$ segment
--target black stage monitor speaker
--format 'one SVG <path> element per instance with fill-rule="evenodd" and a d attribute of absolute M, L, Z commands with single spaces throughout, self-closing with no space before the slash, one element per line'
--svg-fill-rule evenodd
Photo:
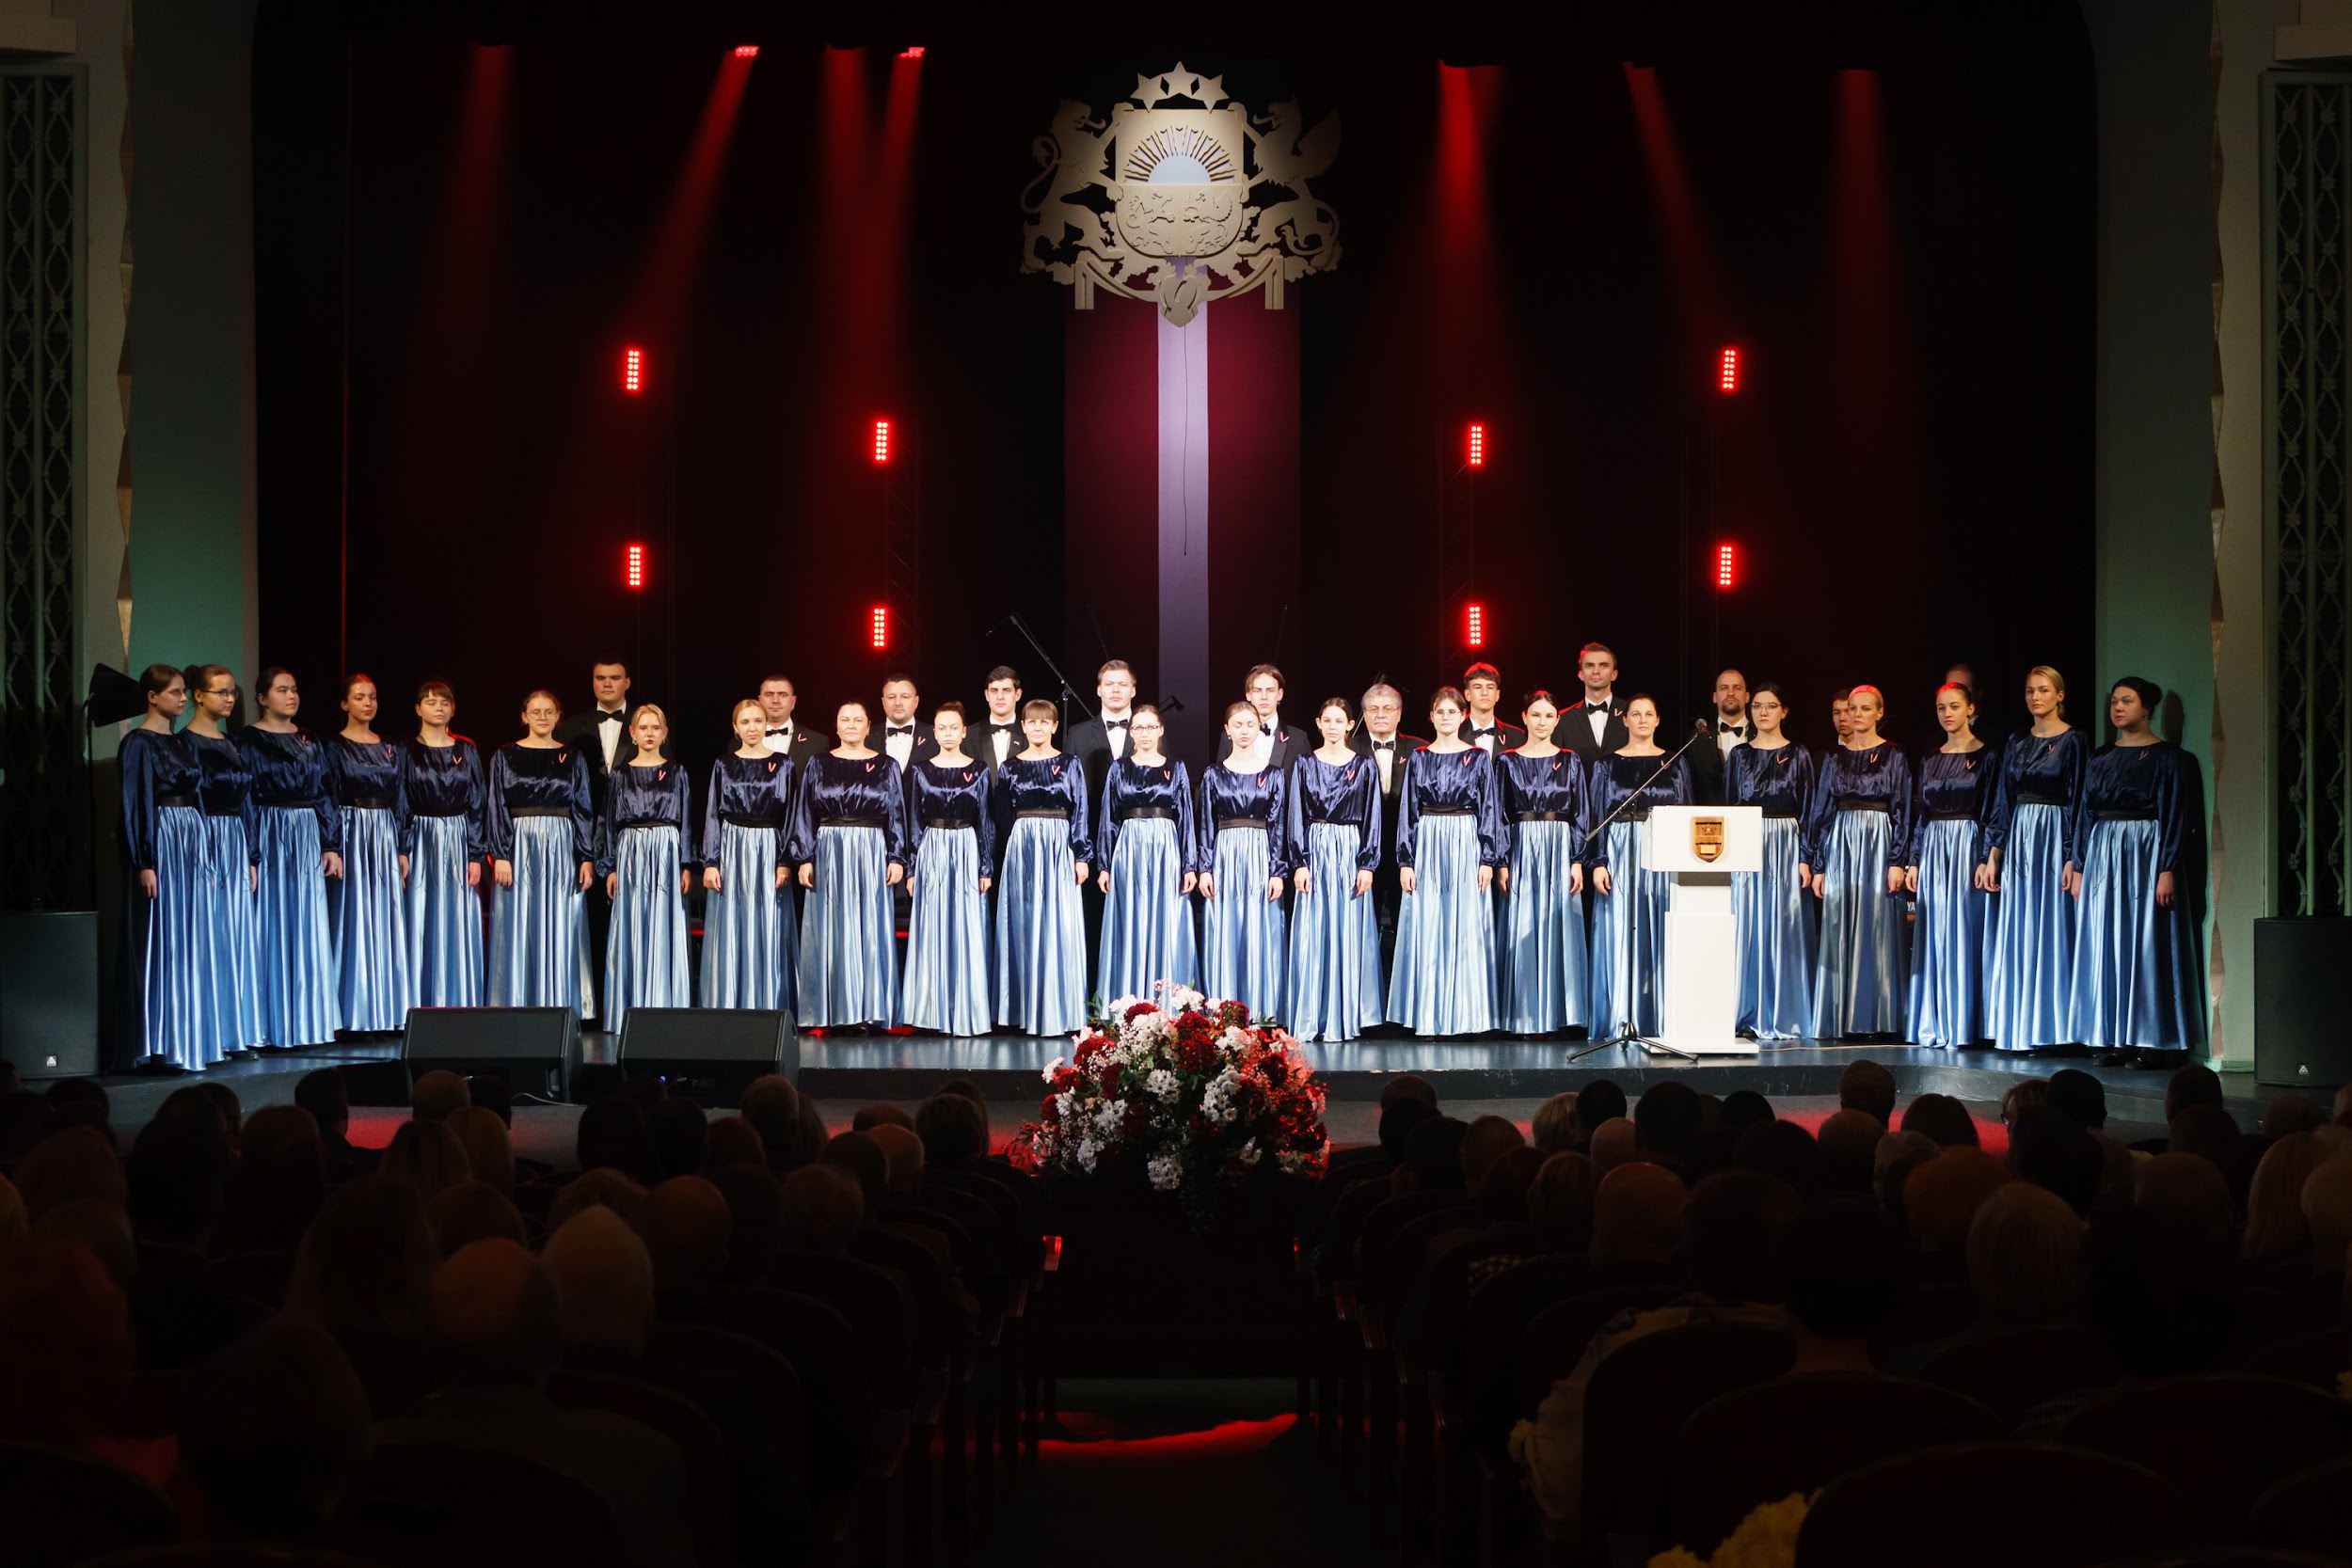
<path fill-rule="evenodd" d="M 24 1080 L 88 1076 L 98 1071 L 99 994 L 97 914 L 84 911 L 40 911 L 0 915 L 0 1058 L 13 1064 Z"/>
<path fill-rule="evenodd" d="M 780 1010 L 640 1007 L 628 1010 L 619 1045 L 619 1063 L 626 1073 L 649 1071 L 664 1079 L 675 1092 L 688 1094 L 709 1104 L 738 1105 L 744 1087 L 759 1076 L 776 1072 L 797 1080 L 799 1064 L 798 1043 L 789 1014 Z"/>
<path fill-rule="evenodd" d="M 490 1072 L 503 1078 L 515 1099 L 528 1095 L 562 1101 L 580 1054 L 579 1014 L 572 1007 L 413 1007 L 408 1010 L 402 1055 L 410 1082 L 426 1071 L 446 1069 L 467 1076 Z"/>
<path fill-rule="evenodd" d="M 2255 1076 L 2259 1085 L 2326 1094 L 2352 1080 L 2352 1029 L 2348 1027 L 2338 987 L 2352 969 L 2352 917 L 2262 918 L 2254 922 L 2254 1037 Z"/>

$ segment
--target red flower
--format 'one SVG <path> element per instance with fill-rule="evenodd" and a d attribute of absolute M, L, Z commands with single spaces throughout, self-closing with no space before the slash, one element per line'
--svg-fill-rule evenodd
<path fill-rule="evenodd" d="M 1138 1002 L 1127 1008 L 1122 1016 L 1122 1022 L 1131 1022 L 1140 1017 L 1156 1013 L 1161 1010 L 1155 1004 L 1149 1002 Z"/>
<path fill-rule="evenodd" d="M 1046 1123 L 1058 1123 L 1060 1113 L 1057 1096 L 1049 1095 L 1043 1101 L 1041 1107 L 1041 1117 Z"/>
<path fill-rule="evenodd" d="M 1123 1069 L 1120 1064 L 1114 1063 L 1103 1068 L 1098 1081 L 1104 1096 L 1114 1096 L 1118 1093 Z"/>
<path fill-rule="evenodd" d="M 1136 1103 L 1129 1108 L 1122 1119 L 1122 1132 L 1129 1138 L 1138 1138 L 1148 1132 L 1150 1124 L 1150 1108 L 1142 1103 Z"/>

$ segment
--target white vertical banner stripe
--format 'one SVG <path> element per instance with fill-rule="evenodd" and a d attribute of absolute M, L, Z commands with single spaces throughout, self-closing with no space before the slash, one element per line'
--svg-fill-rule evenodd
<path fill-rule="evenodd" d="M 1195 744 L 1204 744 L 1208 736 L 1190 734 L 1215 722 L 1211 714 L 1208 636 L 1208 307 L 1204 302 L 1188 325 L 1176 327 L 1162 313 L 1156 317 L 1158 380 L 1158 673 L 1162 690 L 1141 694 L 1148 701 L 1171 692 L 1184 699 L 1192 723 L 1181 726 Z"/>

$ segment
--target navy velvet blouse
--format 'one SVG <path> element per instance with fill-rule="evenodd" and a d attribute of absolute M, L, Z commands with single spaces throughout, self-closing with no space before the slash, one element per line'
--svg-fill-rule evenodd
<path fill-rule="evenodd" d="M 1164 760 L 1147 767 L 1128 759 L 1111 762 L 1105 773 L 1100 818 L 1095 831 L 1102 868 L 1112 868 L 1122 816 L 1135 811 L 1165 812 L 1171 817 L 1183 869 L 1200 870 L 1194 812 L 1194 794 L 1187 768 L 1181 761 Z"/>
<path fill-rule="evenodd" d="M 487 791 L 486 771 L 475 745 L 464 736 L 453 736 L 450 747 L 433 747 L 415 737 L 401 745 L 402 795 L 405 815 L 400 826 L 400 851 L 411 855 L 415 847 L 415 821 L 424 816 L 454 816 L 464 818 L 469 858 L 480 858 L 487 853 L 486 812 Z"/>
<path fill-rule="evenodd" d="M 236 742 L 251 768 L 254 804 L 258 808 L 282 808 L 311 811 L 318 820 L 323 850 L 340 850 L 342 832 L 341 813 L 334 801 L 328 785 L 326 751 L 305 731 L 271 732 L 250 725 L 237 733 Z"/>
<path fill-rule="evenodd" d="M 2054 736 L 2037 736 L 2026 731 L 2010 738 L 1994 785 L 1994 797 L 1988 815 L 1988 832 L 1992 848 L 2005 848 L 2017 806 L 2037 802 L 2057 806 L 2070 832 L 2080 802 L 2090 745 L 2083 731 L 2071 728 Z M 2066 857 L 2073 858 L 2070 845 Z"/>
<path fill-rule="evenodd" d="M 495 860 L 513 860 L 516 812 L 563 811 L 569 819 L 573 830 L 573 859 L 589 863 L 599 861 L 598 832 L 585 754 L 578 746 L 530 747 L 511 742 L 496 751 L 489 765 L 485 829 L 490 856 Z"/>
<path fill-rule="evenodd" d="M 1502 797 L 1493 762 L 1484 749 L 1472 745 L 1460 752 L 1440 752 L 1426 746 L 1417 748 L 1406 760 L 1400 802 L 1394 860 L 1400 869 L 1413 866 L 1416 840 L 1422 816 L 1434 812 L 1454 815 L 1466 813 L 1473 818 L 1480 847 L 1480 863 L 1490 866 L 1501 864 L 1507 846 L 1507 834 L 1502 813 Z"/>
<path fill-rule="evenodd" d="M 1914 864 L 1920 850 L 1917 824 L 1932 819 L 1964 818 L 1976 825 L 1975 857 L 1981 862 L 1990 848 L 1985 825 L 1991 810 L 1998 769 L 1995 754 L 1989 747 L 1967 752 L 1929 752 L 1918 758 L 1915 767 L 1915 827 L 1911 853 Z"/>
<path fill-rule="evenodd" d="M 235 816 L 243 820 L 250 862 L 258 866 L 261 850 L 251 763 L 235 741 L 226 737 L 210 737 L 184 731 L 180 736 L 197 763 L 200 777 L 197 794 L 198 802 L 208 816 Z"/>
<path fill-rule="evenodd" d="M 917 762 L 906 769 L 910 853 L 907 870 L 913 875 L 921 858 L 927 834 L 943 832 L 928 825 L 946 821 L 967 825 L 977 839 L 977 877 L 993 879 L 994 826 L 989 805 L 992 782 L 989 767 L 977 759 L 949 768 L 928 761 Z M 944 831 L 961 833 L 963 827 Z"/>
<path fill-rule="evenodd" d="M 2188 754 L 2172 743 L 2161 740 L 2140 747 L 2104 745 L 2090 759 L 2069 851 L 2078 865 L 2088 854 L 2090 834 L 2102 817 L 2148 818 L 2158 824 L 2158 871 L 2177 871 L 2189 832 L 2185 774 L 2192 764 Z"/>
<path fill-rule="evenodd" d="M 899 770 L 887 753 L 879 752 L 866 759 L 846 759 L 823 752 L 805 761 L 793 798 L 787 858 L 797 864 L 814 861 L 818 831 L 827 821 L 874 823 L 882 830 L 886 862 L 905 867 L 908 858 L 905 791 Z"/>
<path fill-rule="evenodd" d="M 1735 748 L 1726 755 L 1726 804 L 1760 807 L 1766 817 L 1802 819 L 1812 796 L 1817 771 L 1811 752 L 1793 743 L 1786 743 L 1767 751 L 1746 744 Z"/>
<path fill-rule="evenodd" d="M 1288 828 L 1288 859 L 1294 868 L 1308 864 L 1310 828 L 1318 823 L 1332 823 L 1354 828 L 1359 834 L 1355 861 L 1358 870 L 1375 871 L 1379 866 L 1382 846 L 1379 771 L 1375 758 L 1364 755 L 1336 767 L 1309 752 L 1294 762 L 1289 782 Z"/>
<path fill-rule="evenodd" d="M 1805 824 L 1805 863 L 1819 870 L 1827 864 L 1828 848 L 1842 801 L 1883 801 L 1888 818 L 1887 866 L 1909 864 L 1915 798 L 1914 777 L 1909 756 L 1891 741 L 1882 739 L 1876 746 L 1855 750 L 1839 748 L 1825 760 L 1809 805 Z"/>
<path fill-rule="evenodd" d="M 696 845 L 691 830 L 691 784 L 686 767 L 673 760 L 651 766 L 623 765 L 612 768 L 597 834 L 599 877 L 613 872 L 621 832 L 633 829 L 667 826 L 677 830 L 681 866 L 696 864 Z"/>
<path fill-rule="evenodd" d="M 784 754 L 770 752 L 751 759 L 729 753 L 715 760 L 709 777 L 702 832 L 701 862 L 707 865 L 719 863 L 722 831 L 728 818 L 775 830 L 776 858 L 782 864 L 788 832 L 793 766 Z"/>
<path fill-rule="evenodd" d="M 1198 869 L 1213 871 L 1219 822 L 1246 820 L 1265 824 L 1270 876 L 1286 876 L 1291 869 L 1286 840 L 1286 774 L 1271 763 L 1252 773 L 1239 773 L 1220 763 L 1205 768 L 1200 782 L 1195 816 Z"/>
<path fill-rule="evenodd" d="M 135 871 L 154 870 L 158 799 L 174 798 L 195 806 L 202 777 L 195 756 L 178 734 L 135 728 L 120 741 L 119 759 L 121 780 L 125 844 Z"/>
<path fill-rule="evenodd" d="M 1084 766 L 1078 757 L 1065 752 L 1047 759 L 1009 758 L 996 776 L 993 806 L 1005 819 L 1011 820 L 1025 811 L 1064 812 L 1068 818 L 1068 843 L 1073 861 L 1091 863 L 1089 816 Z"/>
<path fill-rule="evenodd" d="M 1629 755 L 1612 753 L 1598 760 L 1590 774 L 1587 790 L 1585 860 L 1588 870 L 1606 863 L 1608 833 L 1600 825 L 1630 797 L 1638 795 L 1642 798 L 1616 819 L 1622 823 L 1659 806 L 1693 804 L 1692 781 L 1687 758 L 1678 757 L 1661 773 L 1659 767 L 1664 755 Z"/>
<path fill-rule="evenodd" d="M 1564 749 L 1549 756 L 1531 756 L 1518 750 L 1504 752 L 1497 761 L 1506 834 L 1518 821 L 1531 816 L 1554 816 L 1565 817 L 1570 829 L 1570 858 L 1581 858 L 1585 829 L 1584 815 L 1587 782 L 1586 766 L 1574 752 Z"/>

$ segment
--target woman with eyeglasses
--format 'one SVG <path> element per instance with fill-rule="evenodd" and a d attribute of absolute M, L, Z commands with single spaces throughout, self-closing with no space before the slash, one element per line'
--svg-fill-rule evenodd
<path fill-rule="evenodd" d="M 295 677 L 284 668 L 267 667 L 256 677 L 262 714 L 234 737 L 252 774 L 260 866 L 257 915 L 257 975 L 264 1050 L 278 1052 L 332 1042 L 339 1022 L 327 886 L 342 879 L 341 816 L 328 788 L 326 751 L 294 722 L 300 700 Z"/>
<path fill-rule="evenodd" d="M 418 734 L 401 747 L 401 791 L 405 811 L 400 846 L 405 867 L 405 913 L 409 987 L 415 1006 L 479 1006 L 485 994 L 485 921 L 480 887 L 488 847 L 488 774 L 473 741 L 450 730 L 456 707 L 453 687 L 435 678 L 421 684 L 414 707 L 419 722 Z"/>
<path fill-rule="evenodd" d="M 835 747 L 806 760 L 796 784 L 787 853 L 807 895 L 800 926 L 796 982 L 800 1025 L 860 1033 L 895 1026 L 902 1018 L 896 952 L 895 889 L 903 879 L 907 861 L 906 791 L 894 760 L 868 745 L 871 716 L 863 701 L 850 700 L 837 708 Z"/>
<path fill-rule="evenodd" d="M 1099 942 L 1099 994 L 1106 1004 L 1129 998 L 1150 999 L 1159 982 L 1198 989 L 1200 969 L 1189 895 L 1196 887 L 1198 864 L 1192 782 L 1185 765 L 1164 755 L 1165 721 L 1156 705 L 1137 704 L 1130 710 L 1128 754 L 1108 764 L 1097 819 L 1098 887 L 1104 895 Z"/>
<path fill-rule="evenodd" d="M 554 733 L 563 717 L 561 703 L 550 690 L 530 692 L 521 715 L 527 734 L 499 749 L 489 763 L 486 830 L 494 879 L 486 1001 L 493 1006 L 570 1006 L 592 1019 L 595 1003 L 584 900 L 598 856 L 597 822 L 586 758 L 580 747 L 556 740 Z"/>

